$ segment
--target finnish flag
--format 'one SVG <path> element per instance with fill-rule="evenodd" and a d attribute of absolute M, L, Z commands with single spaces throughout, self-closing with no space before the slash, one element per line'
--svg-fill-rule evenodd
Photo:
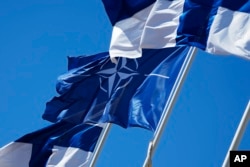
<path fill-rule="evenodd" d="M 147 0 L 140 1 L 120 0 L 113 1 L 109 0 L 103 0 L 104 5 L 113 27 L 112 37 L 110 45 L 110 54 L 111 58 L 118 57 L 125 57 L 134 58 L 141 57 L 142 48 L 153 48 L 155 49 L 185 45 L 194 46 L 213 54 L 224 55 L 236 55 L 250 60 L 250 28 L 250 1 L 244 0 L 219 0 L 215 1 L 207 0 Z M 123 3 L 123 7 L 118 5 Z"/>
<path fill-rule="evenodd" d="M 88 167 L 92 157 L 94 149 L 99 137 L 103 127 L 85 124 L 80 124 L 76 125 L 68 122 L 60 122 L 51 125 L 42 129 L 29 134 L 25 135 L 17 140 L 8 144 L 0 149 L 0 167 L 34 167 L 57 166 L 71 167 L 75 166 Z"/>

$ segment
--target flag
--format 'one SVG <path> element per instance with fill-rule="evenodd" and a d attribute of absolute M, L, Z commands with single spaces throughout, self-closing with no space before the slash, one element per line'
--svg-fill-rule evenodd
<path fill-rule="evenodd" d="M 141 37 L 145 24 L 147 18 L 154 4 L 155 0 L 102 0 L 108 16 L 113 27 L 111 40 L 109 52 L 111 58 L 118 57 L 127 57 L 131 58 L 140 57 L 142 51 L 139 45 Z M 121 49 L 127 53 L 125 54 L 120 51 L 120 47 L 124 47 Z"/>
<path fill-rule="evenodd" d="M 33 167 L 56 166 L 69 166 L 67 167 L 77 166 L 88 167 L 97 141 L 100 134 L 102 130 L 102 127 L 91 125 L 85 124 L 81 124 L 75 125 L 71 123 L 67 122 L 58 122 L 42 129 L 29 134 L 25 135 L 17 140 L 8 144 L 0 149 L 0 167 Z"/>
<path fill-rule="evenodd" d="M 98 123 L 114 123 L 124 128 L 133 127 L 140 127 L 151 130 L 155 130 L 171 91 L 190 47 L 175 47 L 177 48 L 154 49 L 146 49 L 142 51 L 143 57 L 136 59 L 132 59 L 120 57 L 117 64 L 112 63 L 107 52 L 89 56 L 69 57 L 69 71 L 63 75 L 59 76 L 56 88 L 59 95 L 54 97 L 47 102 L 45 111 L 43 115 L 43 119 L 53 122 L 63 120 L 75 123 L 85 122 Z"/>
<path fill-rule="evenodd" d="M 250 60 L 250 41 L 249 37 L 250 31 L 249 27 L 250 25 L 250 1 L 246 0 L 219 0 L 215 1 L 207 0 L 158 0 L 154 3 L 152 3 L 151 7 L 147 13 L 140 18 L 140 26 L 136 23 L 129 21 L 129 18 L 119 17 L 124 19 L 118 20 L 113 28 L 113 32 L 110 47 L 110 51 L 111 57 L 118 57 L 121 55 L 132 58 L 140 57 L 141 53 L 140 52 L 141 48 L 161 48 L 185 45 L 194 46 L 213 54 L 224 55 L 236 55 Z M 104 5 L 107 13 L 111 13 L 110 9 L 114 13 L 119 13 L 118 10 L 123 11 L 120 8 L 110 7 L 106 7 L 114 5 L 108 0 L 103 0 Z M 132 17 L 137 17 L 135 16 L 145 9 L 142 9 L 137 11 Z M 134 47 L 136 52 L 127 52 Z M 130 23 L 128 32 L 127 29 L 126 22 Z M 127 12 L 129 13 L 129 8 L 126 8 Z M 116 34 L 123 34 L 122 36 Z M 111 21 L 110 15 L 108 15 Z M 116 25 L 119 25 L 118 29 Z"/>

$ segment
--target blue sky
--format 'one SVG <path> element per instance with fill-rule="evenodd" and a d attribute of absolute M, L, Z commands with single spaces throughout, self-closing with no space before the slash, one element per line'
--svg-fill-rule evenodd
<path fill-rule="evenodd" d="M 37 130 L 50 124 L 41 118 L 47 101 L 56 95 L 55 86 L 57 77 L 67 71 L 67 55 L 76 56 L 86 54 L 94 54 L 108 50 L 111 33 L 111 27 L 100 0 L 71 1 L 55 0 L 39 0 L 35 1 L 27 0 L 23 2 L 15 1 L 0 2 L 0 54 L 1 58 L 0 75 L 1 92 L 0 97 L 0 147 L 18 138 L 27 133 Z M 224 56 L 210 55 L 199 50 L 184 83 L 158 146 L 153 158 L 154 167 L 168 166 L 177 167 L 182 166 L 202 167 L 221 166 L 234 134 L 247 104 L 250 99 L 250 61 L 234 56 Z M 99 158 L 96 166 L 123 167 L 135 167 L 142 166 L 146 153 L 149 140 L 152 139 L 153 133 L 144 129 L 136 128 L 124 129 L 113 125 Z M 240 146 L 241 150 L 250 150 L 250 130 L 248 126 Z"/>

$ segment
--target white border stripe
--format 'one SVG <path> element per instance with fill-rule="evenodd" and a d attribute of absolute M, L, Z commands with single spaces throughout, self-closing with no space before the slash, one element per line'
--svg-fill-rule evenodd
<path fill-rule="evenodd" d="M 0 166 L 3 167 L 28 167 L 32 152 L 32 144 L 26 143 L 14 142 L 12 142 L 7 145 L 1 148 L 0 151 Z"/>
<path fill-rule="evenodd" d="M 141 44 L 140 44 L 142 48 L 161 48 L 172 47 L 176 45 L 176 41 L 175 41 L 177 34 L 177 29 L 180 23 L 179 22 L 179 18 L 180 16 L 183 12 L 184 0 L 166 1 L 168 0 L 158 0 L 155 4 L 149 16 L 147 21 L 142 35 Z"/>
<path fill-rule="evenodd" d="M 207 46 L 206 51 L 211 53 L 218 54 L 233 54 L 235 55 L 244 57 L 249 59 L 250 57 L 250 22 L 250 14 L 248 13 L 241 12 L 237 11 L 232 11 L 226 8 L 220 7 L 219 6 L 217 13 L 211 26 L 207 43 Z"/>
<path fill-rule="evenodd" d="M 147 18 L 153 6 L 153 4 L 148 7 L 140 11 L 131 17 L 117 22 L 113 28 L 112 36 L 110 46 L 109 52 L 111 58 L 119 57 L 123 57 L 134 58 L 141 57 L 141 51 L 140 46 L 139 46 L 142 34 L 145 24 Z"/>

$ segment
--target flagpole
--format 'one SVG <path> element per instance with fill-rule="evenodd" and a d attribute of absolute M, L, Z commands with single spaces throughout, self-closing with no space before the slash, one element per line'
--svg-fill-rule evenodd
<path fill-rule="evenodd" d="M 93 155 L 91 159 L 90 165 L 88 166 L 93 167 L 94 167 L 98 157 L 100 153 L 104 143 L 106 139 L 111 128 L 111 123 L 105 123 L 105 124 L 99 139 L 96 145 L 95 149 L 93 153 Z"/>
<path fill-rule="evenodd" d="M 178 94 L 180 91 L 181 87 L 184 82 L 185 78 L 186 77 L 193 60 L 197 51 L 197 48 L 193 47 L 190 47 L 189 51 L 187 54 L 187 56 L 181 69 L 179 75 L 175 84 L 172 90 L 168 100 L 166 103 L 163 113 L 163 114 L 159 122 L 159 124 L 154 134 L 153 140 L 149 143 L 148 151 L 146 159 L 145 159 L 143 167 L 150 167 L 152 166 L 151 161 L 152 156 L 155 149 L 159 141 L 164 129 L 167 122 L 171 114 L 173 106 L 174 106 L 175 102 L 177 99 Z"/>
<path fill-rule="evenodd" d="M 242 138 L 244 133 L 247 126 L 247 124 L 250 118 L 250 99 L 248 103 L 248 104 L 241 119 L 240 123 L 238 127 L 234 137 L 228 151 L 224 160 L 222 167 L 229 167 L 229 163 L 230 151 L 235 150 L 237 150 Z"/>

